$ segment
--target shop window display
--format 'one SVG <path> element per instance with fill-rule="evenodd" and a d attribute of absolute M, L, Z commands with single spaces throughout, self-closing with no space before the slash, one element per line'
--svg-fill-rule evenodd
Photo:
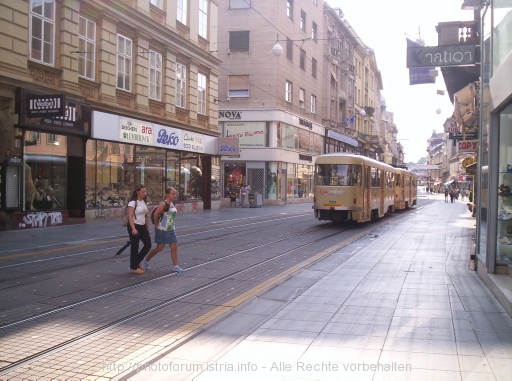
<path fill-rule="evenodd" d="M 216 199 L 220 198 L 220 177 L 221 173 L 220 166 L 220 159 L 219 157 L 215 157 L 213 158 L 212 159 L 212 164 L 211 185 L 211 197 L 212 199 Z"/>
<path fill-rule="evenodd" d="M 497 247 L 496 256 L 496 265 L 510 265 L 512 262 L 512 163 L 512 105 L 510 105 L 500 112 L 499 121 L 499 187 L 497 191 L 498 195 Z M 489 187 L 484 185 L 482 180 L 482 192 L 486 191 Z M 482 199 L 487 198 L 487 195 L 482 194 Z M 484 176 L 484 170 L 482 170 L 482 179 Z"/>
<path fill-rule="evenodd" d="M 197 200 L 201 200 L 202 188 L 202 169 L 199 155 L 188 153 L 182 153 L 180 163 L 180 180 L 179 193 L 180 199 L 184 201 Z"/>
<path fill-rule="evenodd" d="M 86 208 L 103 207 L 116 207 L 126 204 L 135 186 L 142 183 L 147 186 L 147 199 L 149 204 L 155 204 L 161 201 L 166 187 L 173 187 L 179 191 L 179 201 L 186 201 L 201 200 L 202 184 L 202 173 L 200 156 L 193 154 L 176 152 L 154 147 L 138 146 L 101 141 L 89 140 L 86 145 Z"/>
<path fill-rule="evenodd" d="M 278 180 L 277 176 L 278 172 L 278 166 L 276 162 L 270 162 L 268 163 L 267 164 L 267 170 L 266 168 L 267 176 L 267 196 L 266 198 L 270 200 L 275 200 L 278 196 L 277 191 L 278 193 L 277 183 L 278 185 Z"/>
<path fill-rule="evenodd" d="M 225 184 L 224 185 L 224 197 L 227 197 L 231 194 L 239 195 L 241 189 L 245 184 L 246 180 L 245 175 L 246 170 L 245 163 L 240 163 L 233 162 L 225 164 L 224 171 Z"/>
<path fill-rule="evenodd" d="M 67 196 L 67 156 L 66 137 L 62 135 L 50 134 L 27 131 L 24 138 L 25 142 L 24 152 L 25 166 L 25 210 L 39 210 L 62 209 L 66 208 Z"/>

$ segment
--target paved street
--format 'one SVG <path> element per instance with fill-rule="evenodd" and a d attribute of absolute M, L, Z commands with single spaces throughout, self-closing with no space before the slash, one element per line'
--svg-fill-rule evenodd
<path fill-rule="evenodd" d="M 32 367 L 32 375 L 55 379 L 189 380 L 245 379 L 292 380 L 508 380 L 512 370 L 512 320 L 470 267 L 469 255 L 476 222 L 463 202 L 444 203 L 443 196 L 420 193 L 420 203 L 411 214 L 368 225 L 373 228 L 334 253 L 312 253 L 309 264 L 284 272 L 279 279 L 262 276 L 259 285 L 229 300 L 216 302 L 217 308 L 199 320 L 185 321 L 178 317 L 186 304 L 204 308 L 196 300 L 170 306 L 171 313 L 150 314 L 151 318 L 118 327 L 82 345 L 84 352 L 63 349 L 54 356 L 43 358 L 18 370 L 0 375 L 1 379 L 17 380 Z M 127 236 L 124 229 L 114 222 L 106 221 L 79 225 L 0 233 L 2 264 L 12 267 L 29 250 L 51 256 L 51 251 L 105 240 L 121 246 Z M 132 277 L 123 276 L 118 262 L 126 262 L 126 255 L 118 260 L 105 262 L 107 268 L 121 273 L 109 273 L 112 279 L 127 287 L 127 294 L 77 307 L 108 323 L 115 313 L 129 312 L 129 306 L 118 302 L 139 297 L 139 309 L 153 306 L 152 301 L 164 300 L 205 272 L 200 267 L 179 278 L 166 275 L 165 267 L 151 271 L 144 285 L 131 291 Z M 311 204 L 289 204 L 284 206 L 248 209 L 234 208 L 179 215 L 179 229 L 183 232 L 208 223 L 213 228 L 226 221 L 251 224 L 253 218 L 283 214 L 283 218 L 310 211 Z M 79 377 L 68 364 L 59 374 L 63 362 L 81 364 L 95 358 L 94 371 Z M 28 305 L 19 309 L 18 314 L 32 307 L 51 308 L 52 302 L 44 297 L 36 304 L 30 305 L 30 288 L 19 286 Z M 100 275 L 101 262 L 84 262 L 84 269 L 93 267 Z M 117 351 L 125 347 L 116 360 L 97 361 Z M 25 338 L 38 333 L 21 327 L 16 331 Z M 104 288 L 109 277 L 97 277 L 97 291 Z M 34 370 L 44 365 L 55 370 L 43 375 Z M 229 295 L 232 281 L 223 288 L 222 295 Z M 87 326 L 75 324 L 77 333 L 88 330 Z M 10 346 L 17 345 L 15 335 L 7 338 Z M 17 296 L 14 289 L 4 289 L 3 294 Z M 133 331 L 138 338 L 126 341 Z M 70 319 L 73 308 L 63 315 Z M 15 302 L 9 295 L 8 305 Z M 170 329 L 175 336 L 165 335 Z M 152 290 L 148 299 L 147 286 Z M 79 259 L 72 256 L 70 263 Z M 33 339 L 35 345 L 42 339 Z M 161 256 L 162 263 L 169 261 Z"/>
<path fill-rule="evenodd" d="M 354 253 L 350 260 L 340 264 L 336 254 L 329 256 L 241 306 L 227 317 L 211 325 L 202 333 L 169 353 L 156 356 L 153 363 L 138 364 L 139 371 L 125 372 L 122 379 L 140 380 L 238 380 L 242 379 L 267 380 L 479 380 L 509 380 L 512 373 L 512 320 L 474 272 L 469 269 L 469 256 L 475 222 L 463 202 L 445 204 L 440 195 L 423 196 L 438 201 L 419 210 L 415 215 L 378 228 L 370 238 L 372 242 L 366 246 L 357 241 L 344 248 L 340 253 Z"/>

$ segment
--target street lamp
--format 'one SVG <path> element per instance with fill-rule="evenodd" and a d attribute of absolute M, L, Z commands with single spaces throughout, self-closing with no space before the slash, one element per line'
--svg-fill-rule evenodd
<path fill-rule="evenodd" d="M 279 44 L 279 35 L 277 35 L 276 42 L 272 49 L 272 53 L 277 57 L 281 55 L 282 55 L 283 51 L 283 47 Z"/>

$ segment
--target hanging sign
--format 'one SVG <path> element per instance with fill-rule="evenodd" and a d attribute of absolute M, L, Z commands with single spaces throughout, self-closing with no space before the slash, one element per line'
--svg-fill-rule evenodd
<path fill-rule="evenodd" d="M 460 140 L 462 141 L 457 141 L 457 149 L 458 153 L 469 152 L 477 152 L 478 150 L 478 140 Z"/>
<path fill-rule="evenodd" d="M 441 46 L 409 47 L 407 49 L 407 67 L 441 67 L 460 66 L 475 65 L 475 45 L 443 45 Z"/>
<path fill-rule="evenodd" d="M 457 123 L 456 119 L 451 118 L 447 118 L 445 122 L 443 126 L 444 126 L 444 132 L 447 133 L 456 133 L 460 132 L 460 130 L 457 124 Z"/>

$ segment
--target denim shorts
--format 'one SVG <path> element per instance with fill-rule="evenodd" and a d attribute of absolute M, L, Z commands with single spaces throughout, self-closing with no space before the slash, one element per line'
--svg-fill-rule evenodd
<path fill-rule="evenodd" d="M 166 231 L 164 230 L 156 229 L 155 233 L 154 242 L 157 244 L 164 244 L 177 243 L 177 238 L 175 230 Z"/>

